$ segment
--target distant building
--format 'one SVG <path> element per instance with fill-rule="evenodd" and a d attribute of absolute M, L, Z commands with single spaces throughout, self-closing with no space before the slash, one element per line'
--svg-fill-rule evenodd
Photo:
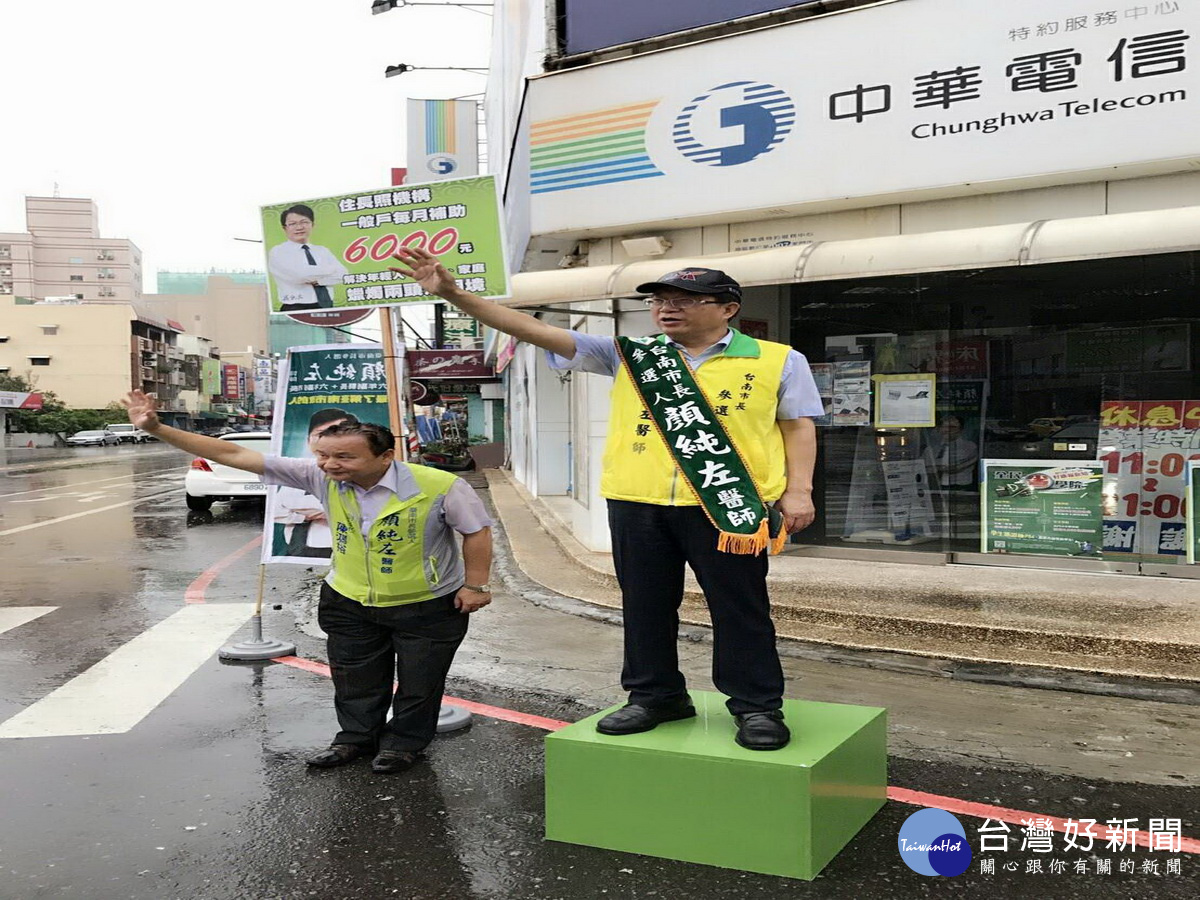
<path fill-rule="evenodd" d="M 160 317 L 166 317 L 180 322 L 188 333 L 210 339 L 219 351 L 269 353 L 268 320 L 265 283 L 238 283 L 225 274 L 208 274 L 204 290 L 198 292 L 149 294 L 144 297 L 144 306 Z"/>
<path fill-rule="evenodd" d="M 102 238 L 99 233 L 97 208 L 92 200 L 82 198 L 26 197 L 26 233 L 0 233 L 0 294 L 43 300 L 57 298 L 97 302 L 129 303 L 140 299 L 142 292 L 142 253 L 133 242 L 124 238 Z"/>
<path fill-rule="evenodd" d="M 232 282 L 235 287 L 252 286 L 262 287 L 262 310 L 266 310 L 265 290 L 266 273 L 255 270 L 245 270 L 237 271 L 212 269 L 206 272 L 181 272 L 160 270 L 157 275 L 157 291 L 159 295 L 207 295 L 210 291 L 210 278 L 217 277 Z M 273 354 L 285 354 L 288 347 L 350 342 L 350 336 L 343 331 L 300 323 L 281 315 L 268 316 L 268 351 Z M 240 341 L 236 346 L 230 342 L 226 349 L 242 349 Z"/>
<path fill-rule="evenodd" d="M 184 330 L 177 321 L 159 319 L 129 301 L 45 300 L 36 303 L 32 298 L 0 297 L 0 373 L 30 378 L 37 389 L 53 391 L 68 407 L 99 410 L 113 403 L 134 387 L 157 394 L 168 422 L 183 424 L 188 412 L 179 395 L 185 385 L 184 352 L 177 344 L 177 336 Z"/>

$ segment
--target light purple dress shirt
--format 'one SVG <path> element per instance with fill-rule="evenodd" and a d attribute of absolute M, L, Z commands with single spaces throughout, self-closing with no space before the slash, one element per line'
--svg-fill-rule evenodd
<path fill-rule="evenodd" d="M 338 488 L 343 491 L 351 490 L 355 492 L 361 513 L 360 529 L 365 538 L 391 494 L 402 497 L 411 495 L 415 486 L 411 475 L 403 468 L 403 464 L 396 462 L 378 483 L 368 490 L 349 482 L 341 482 Z M 475 490 L 461 478 L 456 478 L 441 504 L 433 510 L 433 514 L 442 516 L 446 525 L 461 534 L 472 534 L 493 524 Z M 262 481 L 267 484 L 286 485 L 300 489 L 316 498 L 325 506 L 328 479 L 319 469 L 315 460 L 266 455 L 264 459 L 264 470 Z"/>

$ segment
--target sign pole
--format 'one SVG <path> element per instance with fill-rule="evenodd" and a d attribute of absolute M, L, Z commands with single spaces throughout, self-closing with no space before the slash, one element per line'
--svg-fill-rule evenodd
<path fill-rule="evenodd" d="M 402 330 L 398 339 L 392 316 L 392 307 L 382 305 L 380 312 L 388 403 L 390 428 L 396 437 L 402 461 L 409 461 L 413 455 L 408 439 L 408 429 L 401 424 L 411 421 L 411 407 L 407 385 L 407 372 L 404 363 L 406 350 Z M 440 706 L 437 728 L 438 734 L 466 728 L 471 723 L 472 713 L 444 702 Z M 402 319 L 397 311 L 397 318 L 402 326 Z M 404 408 L 402 419 L 401 402 Z"/>
<path fill-rule="evenodd" d="M 264 639 L 262 631 L 262 611 L 265 583 L 266 564 L 260 564 L 255 611 L 251 620 L 252 634 L 249 640 L 237 642 L 220 648 L 219 658 L 231 660 L 262 660 L 294 655 L 297 645 L 269 638 Z"/>
<path fill-rule="evenodd" d="M 400 397 L 403 381 L 402 354 L 397 354 L 396 333 L 392 317 L 392 308 L 388 306 L 379 307 L 381 325 L 384 363 L 388 402 L 389 428 L 401 443 L 404 431 L 403 420 L 400 408 Z M 406 442 L 401 448 L 400 458 L 405 461 L 409 460 Z M 401 336 L 401 349 L 404 341 Z"/>

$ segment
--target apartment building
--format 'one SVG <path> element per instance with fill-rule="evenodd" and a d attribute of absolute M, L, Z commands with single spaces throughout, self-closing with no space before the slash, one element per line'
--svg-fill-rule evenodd
<path fill-rule="evenodd" d="M 181 381 L 182 352 L 176 345 L 176 336 L 183 330 L 178 322 L 159 320 L 129 302 L 104 302 L 56 299 L 37 301 L 27 297 L 0 296 L 0 373 L 27 377 L 38 389 L 52 391 L 70 407 L 88 409 L 102 409 L 134 387 L 159 394 L 168 413 L 186 412 L 175 408 Z"/>
<path fill-rule="evenodd" d="M 207 296 L 215 291 L 210 291 L 210 279 L 215 276 L 226 279 L 234 285 L 265 285 L 267 277 L 265 271 L 251 270 L 236 271 L 211 269 L 203 272 L 160 270 L 157 275 L 157 295 L 171 295 L 175 299 L 185 296 Z M 301 323 L 288 316 L 276 315 L 270 317 L 268 325 L 269 353 L 283 355 L 289 347 L 350 342 L 350 337 L 345 331 Z M 233 309 L 211 309 L 209 315 L 219 315 L 223 312 L 236 316 L 245 314 L 244 306 L 236 303 Z M 198 324 L 203 317 L 202 311 L 193 311 L 193 322 Z M 245 341 L 227 341 L 227 348 L 241 347 Z M 186 321 L 186 312 L 180 310 L 180 321 Z M 224 282 L 216 282 L 217 294 Z"/>
<path fill-rule="evenodd" d="M 100 237 L 96 203 L 87 198 L 26 197 L 26 231 L 21 233 L 0 233 L 0 295 L 30 298 L 36 301 L 58 298 L 86 301 L 129 303 L 140 300 L 142 291 L 142 251 L 129 239 Z"/>

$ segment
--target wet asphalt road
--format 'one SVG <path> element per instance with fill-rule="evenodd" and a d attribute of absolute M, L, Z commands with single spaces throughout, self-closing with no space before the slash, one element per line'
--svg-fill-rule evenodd
<path fill-rule="evenodd" d="M 404 776 L 376 777 L 363 762 L 333 771 L 309 771 L 301 761 L 332 734 L 331 687 L 320 675 L 275 663 L 227 664 L 212 656 L 127 733 L 0 739 L 0 898 L 360 898 L 923 897 L 951 893 L 967 897 L 1194 897 L 1200 894 L 1200 857 L 1189 853 L 1107 852 L 1101 843 L 1094 857 L 1112 859 L 1112 874 L 1097 874 L 1097 858 L 1055 850 L 1052 854 L 1021 853 L 1017 826 L 1009 853 L 990 852 L 995 874 L 979 872 L 977 819 L 961 818 L 978 853 L 974 866 L 949 884 L 910 872 L 895 851 L 899 826 L 917 808 L 891 801 L 814 883 L 807 883 L 543 841 L 541 729 L 478 716 L 469 730 L 438 738 L 426 763 Z M 208 567 L 248 544 L 259 534 L 261 506 L 217 504 L 211 516 L 188 514 L 182 502 L 182 454 L 149 445 L 90 464 L 21 471 L 21 462 L 0 479 L 0 610 L 49 605 L 55 610 L 0 634 L 0 724 L 182 609 L 188 586 Z M 963 766 L 893 758 L 891 784 L 1049 815 L 1105 818 L 1181 817 L 1184 835 L 1199 836 L 1200 789 L 1076 779 L 996 766 Z M 306 629 L 313 576 L 300 566 L 270 569 L 265 631 L 298 644 L 297 656 L 324 662 L 323 644 Z M 594 712 L 551 694 L 494 687 L 473 666 L 474 680 L 452 682 L 452 695 L 569 722 Z M 208 604 L 253 602 L 258 563 L 253 550 L 220 573 L 204 593 Z M 519 608 L 519 597 L 498 595 L 496 602 Z M 1135 875 L 1120 872 L 1121 860 L 1134 862 Z M 1067 864 L 1061 875 L 1052 872 L 1051 859 Z M 1084 859 L 1088 874 L 1074 872 L 1075 860 Z M 1030 861 L 1041 862 L 1042 874 L 1027 872 Z M 488 628 L 482 615 L 472 629 Z"/>

